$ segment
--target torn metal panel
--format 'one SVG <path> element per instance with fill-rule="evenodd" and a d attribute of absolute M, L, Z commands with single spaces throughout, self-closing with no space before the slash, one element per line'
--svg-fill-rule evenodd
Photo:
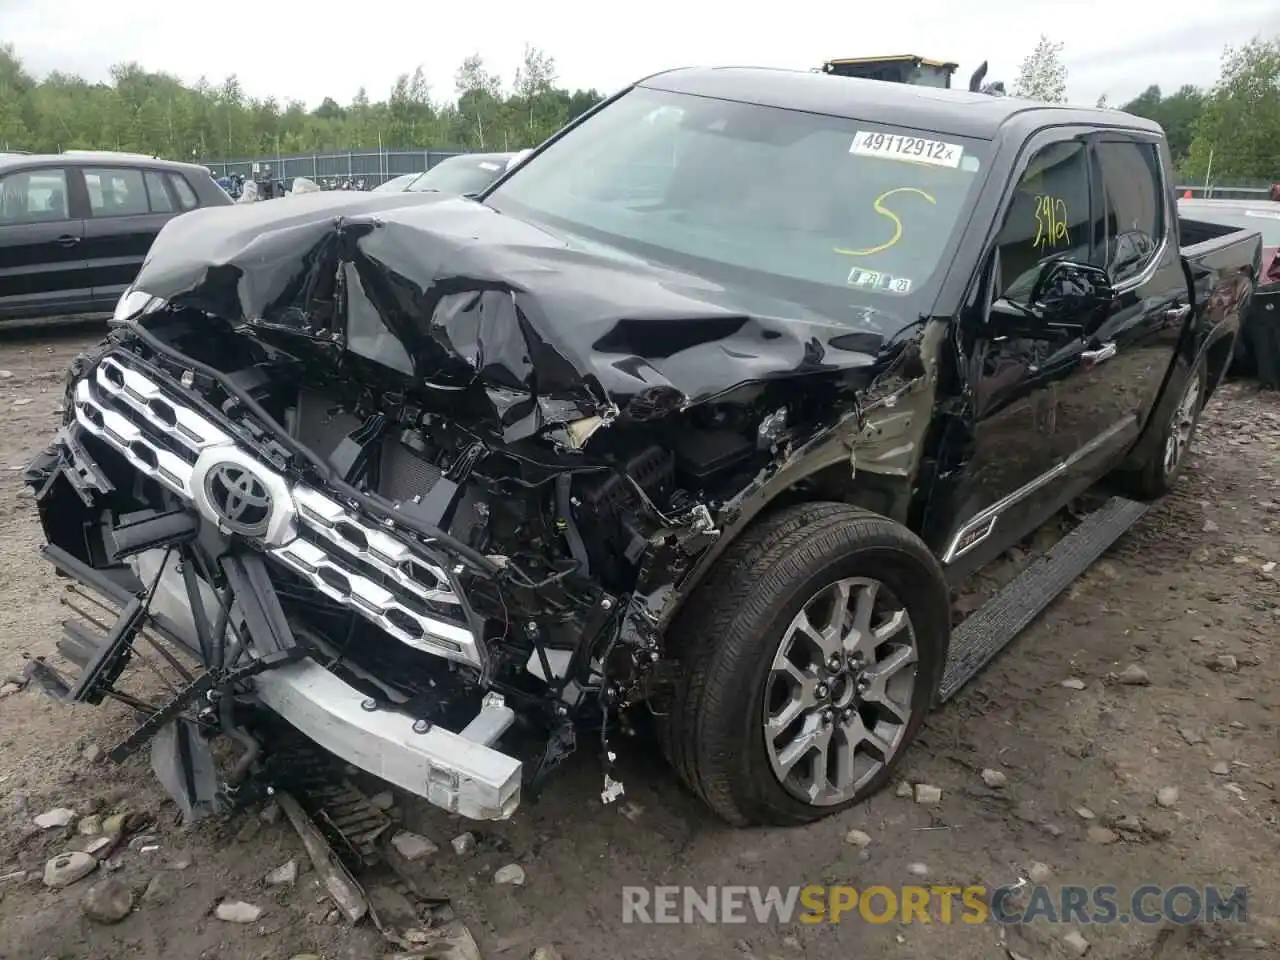
<path fill-rule="evenodd" d="M 913 343 L 898 365 L 883 378 L 891 384 L 897 378 L 896 389 L 869 396 L 863 426 L 855 446 L 856 469 L 897 478 L 910 484 L 918 474 L 927 432 L 932 422 L 937 399 L 938 367 L 947 335 L 947 325 L 935 322 L 925 328 L 918 341 Z"/>
<path fill-rule="evenodd" d="M 219 811 L 218 795 L 219 785 L 216 765 L 209 743 L 200 733 L 198 725 L 185 718 L 178 718 L 160 729 L 151 743 L 151 761 L 153 770 L 164 788 L 177 805 L 185 823 L 192 823 Z"/>
<path fill-rule="evenodd" d="M 805 441 L 781 451 L 778 459 L 760 472 L 754 480 L 721 507 L 720 517 L 725 529 L 723 535 L 693 562 L 673 571 L 660 605 L 649 604 L 642 621 L 654 635 L 669 625 L 694 587 L 704 578 L 720 555 L 761 512 L 790 489 L 826 471 L 847 475 L 846 496 L 856 501 L 858 470 L 891 476 L 904 481 L 887 513 L 905 519 L 936 397 L 938 366 L 946 336 L 946 324 L 933 322 L 900 348 L 888 369 L 857 396 L 857 403 L 834 424 L 818 429 Z M 777 421 L 768 419 L 761 424 L 761 431 Z"/>

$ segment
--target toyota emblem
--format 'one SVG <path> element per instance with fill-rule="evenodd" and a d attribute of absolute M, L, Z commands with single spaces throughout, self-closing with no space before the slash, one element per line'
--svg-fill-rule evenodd
<path fill-rule="evenodd" d="M 205 487 L 209 502 L 221 522 L 227 529 L 245 536 L 257 537 L 266 533 L 272 514 L 273 500 L 265 485 L 253 472 L 238 464 L 225 462 L 214 465 L 206 474 Z"/>

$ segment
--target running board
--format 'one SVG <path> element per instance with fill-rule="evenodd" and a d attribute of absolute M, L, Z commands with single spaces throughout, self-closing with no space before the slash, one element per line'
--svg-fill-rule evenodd
<path fill-rule="evenodd" d="M 937 697 L 938 704 L 948 701 L 1029 625 L 1045 608 L 1145 514 L 1148 505 L 1115 496 L 1102 507 L 1086 516 L 1080 524 L 1046 553 L 1034 560 L 996 595 L 954 629 L 948 658 Z"/>

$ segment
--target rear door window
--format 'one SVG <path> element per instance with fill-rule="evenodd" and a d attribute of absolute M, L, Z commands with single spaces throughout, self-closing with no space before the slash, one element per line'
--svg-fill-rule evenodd
<path fill-rule="evenodd" d="M 148 195 L 150 211 L 154 213 L 171 213 L 175 212 L 174 204 L 165 185 L 164 179 L 160 173 L 153 171 L 148 171 L 143 175 Z"/>
<path fill-rule="evenodd" d="M 1096 154 L 1106 218 L 1104 266 L 1110 272 L 1112 281 L 1119 284 L 1136 278 L 1150 265 L 1165 234 L 1165 204 L 1161 183 L 1159 158 L 1155 144 L 1116 140 L 1096 143 Z"/>
<path fill-rule="evenodd" d="M 168 175 L 170 183 L 173 187 L 183 210 L 193 210 L 199 205 L 198 199 L 193 189 L 182 174 L 172 173 Z"/>
<path fill-rule="evenodd" d="M 151 212 L 141 170 L 125 168 L 84 168 L 83 173 L 89 199 L 91 212 L 94 217 L 109 217 L 143 215 Z"/>
<path fill-rule="evenodd" d="M 64 221 L 70 219 L 66 170 L 59 168 L 46 168 L 37 170 L 12 173 L 0 179 L 0 225 L 15 225 Z"/>

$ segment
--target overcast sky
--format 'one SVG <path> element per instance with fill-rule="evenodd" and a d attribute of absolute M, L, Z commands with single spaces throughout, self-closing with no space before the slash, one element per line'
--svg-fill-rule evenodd
<path fill-rule="evenodd" d="M 346 103 L 364 85 L 372 99 L 384 99 L 397 75 L 421 64 L 437 98 L 454 96 L 453 73 L 464 56 L 477 51 L 509 84 L 527 42 L 554 55 L 561 85 L 612 91 L 645 74 L 669 67 L 700 63 L 811 68 L 830 58 L 909 52 L 959 62 L 962 83 L 985 57 L 991 60 L 990 78 L 1012 83 L 1021 60 L 1043 32 L 1065 43 L 1069 99 L 1090 104 L 1105 92 L 1112 104 L 1122 103 L 1155 82 L 1169 92 L 1183 83 L 1210 84 L 1216 79 L 1223 45 L 1243 43 L 1258 33 L 1280 35 L 1280 0 L 979 0 L 909 0 L 871 5 L 823 0 L 743 3 L 667 0 L 618 5 L 570 0 L 421 3 L 399 0 L 353 3 L 258 4 L 176 3 L 170 0 L 0 0 L 0 41 L 13 43 L 29 69 L 41 76 L 53 68 L 101 81 L 113 63 L 132 60 L 191 82 L 204 75 L 216 83 L 234 72 L 250 96 L 302 99 L 312 107 L 327 95 Z"/>

